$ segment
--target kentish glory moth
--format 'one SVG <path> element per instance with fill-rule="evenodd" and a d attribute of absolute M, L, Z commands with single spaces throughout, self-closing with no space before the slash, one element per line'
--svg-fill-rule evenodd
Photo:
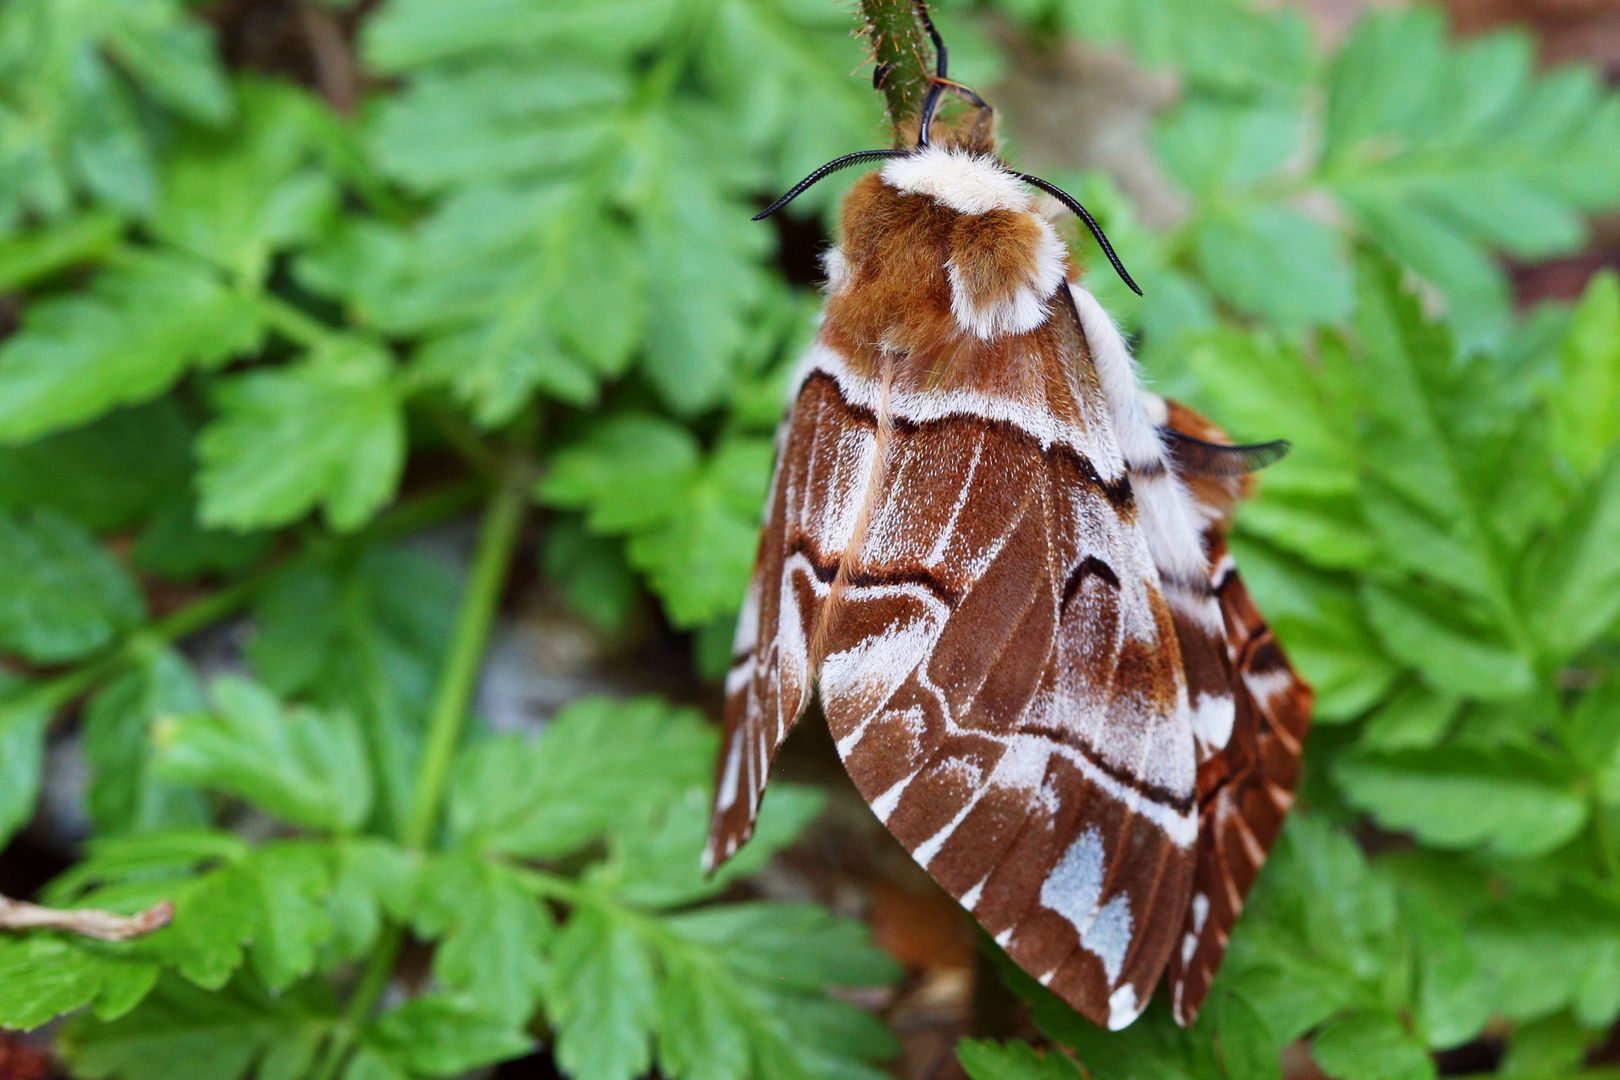
<path fill-rule="evenodd" d="M 1057 191 L 1004 165 L 983 123 L 927 137 L 945 80 L 941 59 L 914 150 L 867 151 L 832 164 L 882 161 L 845 199 L 838 245 L 826 253 L 826 310 L 782 428 L 754 575 L 737 628 L 706 864 L 714 869 L 750 837 L 773 758 L 816 687 L 841 760 L 875 815 L 1019 965 L 1091 1020 L 1118 1029 L 1137 1018 L 1166 970 L 1176 1021 L 1190 1025 L 1204 1002 L 1234 921 L 1291 804 L 1312 701 L 1238 579 L 1224 540 L 1233 507 L 1280 444 L 1233 448 L 1206 418 L 1143 390 L 1124 338 L 1078 276 L 1067 249 L 1028 187 Z M 776 206 L 832 170 L 819 170 Z"/>

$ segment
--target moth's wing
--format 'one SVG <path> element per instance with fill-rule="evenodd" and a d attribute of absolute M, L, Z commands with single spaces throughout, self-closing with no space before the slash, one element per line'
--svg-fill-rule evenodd
<path fill-rule="evenodd" d="M 1219 602 L 1232 681 L 1234 716 L 1231 734 L 1223 748 L 1200 747 L 1198 778 L 1199 832 L 1193 894 L 1169 971 L 1173 1012 L 1179 1024 L 1190 1027 L 1201 1009 L 1226 950 L 1230 931 L 1292 804 L 1298 779 L 1302 745 L 1310 720 L 1313 691 L 1292 668 L 1236 572 L 1224 538 L 1225 517 L 1240 491 L 1234 482 L 1225 486 L 1193 484 L 1188 486 L 1209 522 L 1203 541 L 1209 557 L 1212 589 Z M 1189 423 L 1182 408 L 1172 407 L 1171 422 L 1178 427 Z M 1204 646 L 1184 640 L 1184 650 L 1190 655 Z"/>
<path fill-rule="evenodd" d="M 715 798 L 704 862 L 708 870 L 723 864 L 751 836 L 773 758 L 808 703 L 814 673 L 810 648 L 836 564 L 819 553 L 830 545 L 826 532 L 847 527 L 847 507 L 867 478 L 855 462 L 871 432 L 851 424 L 830 398 L 826 382 L 812 378 L 802 383 L 783 426 L 754 573 L 740 614 L 726 686 L 724 737 L 716 768 Z"/>
<path fill-rule="evenodd" d="M 877 815 L 923 867 L 969 910 L 1020 965 L 1093 1021 L 1119 1028 L 1140 1014 L 1167 962 L 1189 899 L 1193 862 L 1195 753 L 1175 634 L 1116 449 L 1104 476 L 1083 448 L 1111 440 L 1105 416 L 1094 415 L 1090 431 L 1056 419 L 1044 401 L 1006 403 L 986 415 L 946 409 L 929 397 L 908 417 L 899 404 L 884 432 L 883 474 L 868 494 L 860 530 L 827 619 L 820 689 L 828 723 L 849 773 Z M 847 372 L 830 378 L 852 422 L 875 426 L 870 403 L 890 398 Z"/>

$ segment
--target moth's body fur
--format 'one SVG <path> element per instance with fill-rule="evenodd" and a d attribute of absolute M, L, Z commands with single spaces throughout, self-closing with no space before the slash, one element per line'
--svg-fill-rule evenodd
<path fill-rule="evenodd" d="M 826 313 L 785 425 L 756 572 L 737 635 L 708 864 L 724 862 L 749 835 L 773 756 L 818 683 L 828 722 L 851 777 L 885 824 L 1022 966 L 1095 1021 L 1119 1028 L 1137 1017 L 1168 967 L 1179 1020 L 1195 1016 L 1252 873 L 1233 894 L 1232 849 L 1267 848 L 1280 825 L 1310 699 L 1272 643 L 1259 653 L 1240 643 L 1264 630 L 1228 569 L 1221 538 L 1241 481 L 1183 483 L 1164 444 L 1163 429 L 1195 416 L 1142 391 L 1125 342 L 1092 296 L 1078 285 L 1066 249 L 1017 178 L 983 148 L 934 147 L 894 160 L 856 184 L 845 205 L 838 247 L 829 253 Z M 1259 837 L 1243 838 L 1224 807 L 1255 790 L 1271 805 Z M 1257 656 L 1270 680 L 1244 682 Z"/>

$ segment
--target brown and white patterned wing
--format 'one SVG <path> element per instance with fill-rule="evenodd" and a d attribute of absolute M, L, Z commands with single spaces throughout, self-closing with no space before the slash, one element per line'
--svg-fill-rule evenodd
<path fill-rule="evenodd" d="M 1202 747 L 1198 776 L 1199 836 L 1192 898 L 1169 972 L 1173 1012 L 1179 1024 L 1189 1027 L 1198 1016 L 1226 950 L 1230 932 L 1292 805 L 1313 698 L 1311 688 L 1295 673 L 1239 577 L 1225 543 L 1226 519 L 1237 500 L 1248 491 L 1248 476 L 1210 474 L 1187 477 L 1187 489 L 1203 514 L 1212 588 L 1222 613 L 1235 709 L 1231 735 L 1223 749 Z M 1226 442 L 1224 433 L 1189 409 L 1170 403 L 1168 427 L 1206 441 Z"/>
<path fill-rule="evenodd" d="M 815 667 L 810 650 L 837 562 L 821 553 L 841 550 L 841 539 L 854 529 L 853 513 L 870 473 L 870 430 L 851 422 L 822 381 L 812 378 L 802 383 L 782 431 L 754 573 L 740 616 L 726 686 L 724 738 L 716 769 L 715 799 L 703 865 L 710 871 L 724 863 L 751 836 L 774 756 L 808 703 Z"/>
<path fill-rule="evenodd" d="M 857 512 L 850 556 L 840 563 L 812 654 L 822 656 L 820 690 L 829 725 L 849 773 L 878 816 L 924 868 L 968 909 L 1019 964 L 1089 1018 L 1117 1029 L 1138 1016 L 1169 959 L 1189 899 L 1195 834 L 1195 751 L 1172 621 L 1104 409 L 1092 385 L 1077 408 L 1092 415 L 1063 421 L 1044 399 L 976 398 L 968 393 L 908 394 L 847 370 L 833 350 L 821 349 L 815 381 L 844 426 L 870 432 L 872 478 Z M 1060 370 L 1045 372 L 1048 390 L 1072 379 Z"/>

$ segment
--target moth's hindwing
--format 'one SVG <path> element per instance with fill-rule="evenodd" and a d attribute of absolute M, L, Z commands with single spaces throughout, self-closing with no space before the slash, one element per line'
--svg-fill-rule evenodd
<path fill-rule="evenodd" d="M 1198 778 L 1199 834 L 1193 895 L 1168 972 L 1174 1017 L 1185 1027 L 1195 1021 L 1226 951 L 1228 936 L 1293 801 L 1312 704 L 1312 689 L 1295 673 L 1238 576 L 1225 540 L 1232 512 L 1253 486 L 1245 468 L 1225 467 L 1250 455 L 1245 454 L 1211 469 L 1177 458 L 1177 467 L 1202 528 L 1201 542 L 1208 568 L 1208 590 L 1220 607 L 1220 632 L 1213 642 L 1207 628 L 1178 626 L 1191 680 L 1197 668 L 1212 672 L 1216 659 L 1229 682 L 1233 711 L 1230 736 L 1220 747 L 1201 742 Z M 1206 460 L 1209 448 L 1229 444 L 1227 434 L 1209 420 L 1180 403 L 1155 399 L 1167 432 L 1201 441 Z M 1262 454 L 1259 466 L 1275 458 Z"/>
<path fill-rule="evenodd" d="M 1235 720 L 1226 747 L 1203 758 L 1198 772 L 1199 837 L 1193 895 L 1168 972 L 1175 1019 L 1186 1027 L 1197 1017 L 1226 951 L 1229 934 L 1292 805 L 1313 698 L 1311 688 L 1295 673 L 1236 572 L 1220 529 L 1207 533 L 1213 586 L 1220 600 L 1234 680 Z"/>

